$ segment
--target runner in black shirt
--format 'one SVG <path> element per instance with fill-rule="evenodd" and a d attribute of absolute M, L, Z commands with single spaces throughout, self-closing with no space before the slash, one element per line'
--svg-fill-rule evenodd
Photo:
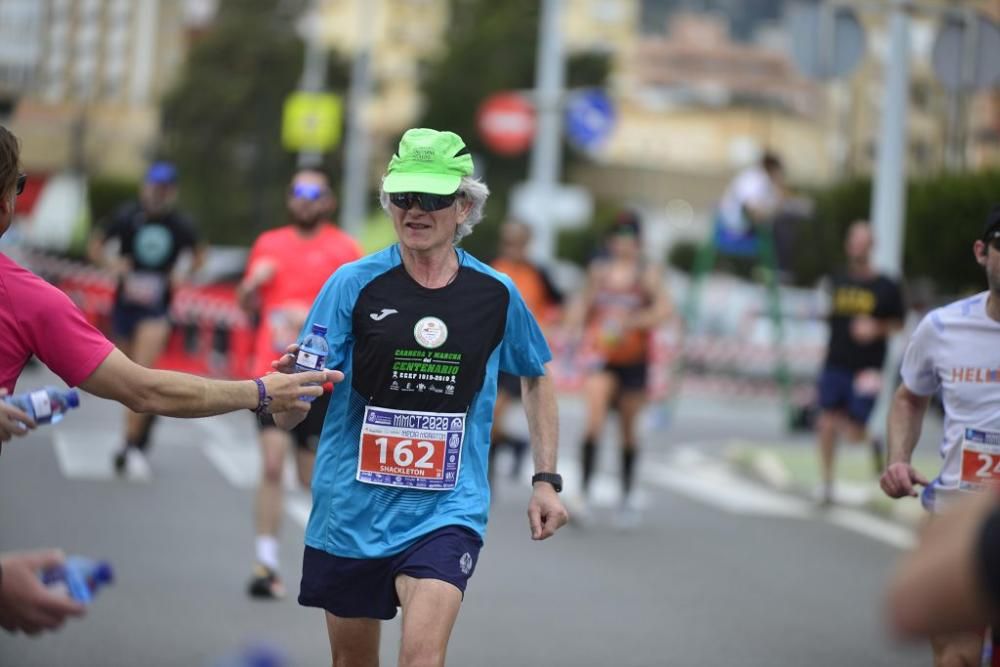
<path fill-rule="evenodd" d="M 904 314 L 901 292 L 897 283 L 875 271 L 870 261 L 873 240 L 870 225 L 862 221 L 850 225 L 845 242 L 845 252 L 848 265 L 846 271 L 833 277 L 831 283 L 830 338 L 826 360 L 819 380 L 818 393 L 820 413 L 817 423 L 822 479 L 822 503 L 827 506 L 833 502 L 834 459 L 838 436 L 846 436 L 850 441 L 858 443 L 867 441 L 866 424 L 881 388 L 882 368 L 885 358 L 887 337 L 900 328 Z M 881 474 L 881 456 L 879 443 L 873 440 L 877 474 Z"/>
<path fill-rule="evenodd" d="M 171 163 L 157 162 L 148 169 L 138 200 L 124 205 L 113 214 L 107 226 L 92 236 L 89 251 L 92 261 L 112 271 L 118 282 L 112 316 L 112 328 L 116 344 L 139 365 L 151 367 L 165 348 L 171 331 L 168 316 L 173 285 L 181 278 L 176 271 L 179 259 L 187 252 L 193 253 L 188 273 L 196 271 L 202 263 L 203 253 L 194 226 L 187 217 L 175 209 L 177 194 L 177 170 Z M 114 456 L 114 468 L 120 474 L 125 473 L 128 455 L 141 456 L 147 447 L 153 416 L 127 412 L 125 444 Z M 117 240 L 117 251 L 109 254 L 107 246 Z"/>

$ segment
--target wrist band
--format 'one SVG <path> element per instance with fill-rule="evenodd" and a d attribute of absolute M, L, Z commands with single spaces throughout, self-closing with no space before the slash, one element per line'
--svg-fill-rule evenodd
<path fill-rule="evenodd" d="M 260 378 L 255 378 L 254 381 L 256 384 L 258 392 L 258 403 L 256 409 L 252 410 L 258 415 L 268 414 L 268 410 L 272 397 L 268 394 L 264 384 Z"/>

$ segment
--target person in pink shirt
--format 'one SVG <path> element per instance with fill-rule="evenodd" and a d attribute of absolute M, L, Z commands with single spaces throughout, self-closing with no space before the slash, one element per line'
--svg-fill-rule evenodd
<path fill-rule="evenodd" d="M 67 295 L 0 253 L 0 397 L 13 392 L 17 379 L 31 355 L 35 355 L 69 385 L 120 403 L 134 411 L 180 417 L 201 417 L 249 408 L 259 414 L 292 410 L 307 415 L 310 405 L 299 397 L 321 395 L 323 382 L 338 382 L 344 377 L 340 372 L 272 373 L 247 381 L 217 381 L 181 373 L 147 369 L 133 362 L 89 324 Z M 32 634 L 61 627 L 67 617 L 81 615 L 85 609 L 66 597 L 52 593 L 38 581 L 38 571 L 59 565 L 63 557 L 58 551 L 41 551 L 0 554 L 0 628 Z M 24 175 L 20 173 L 19 143 L 12 133 L 0 125 L 0 235 L 7 231 L 12 221 L 15 199 L 24 186 Z M 36 426 L 28 415 L 0 399 L 0 443 L 25 434 Z"/>

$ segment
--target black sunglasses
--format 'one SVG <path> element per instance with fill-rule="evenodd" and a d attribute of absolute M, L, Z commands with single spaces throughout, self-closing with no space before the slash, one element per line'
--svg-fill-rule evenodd
<path fill-rule="evenodd" d="M 458 194 L 440 195 L 427 193 L 409 192 L 401 193 L 389 193 L 389 200 L 393 205 L 405 210 L 409 210 L 415 202 L 423 212 L 432 212 L 444 209 L 452 205 L 455 201 Z"/>
<path fill-rule="evenodd" d="M 26 174 L 22 173 L 19 173 L 16 182 L 16 195 L 21 195 L 24 189 L 26 181 Z"/>

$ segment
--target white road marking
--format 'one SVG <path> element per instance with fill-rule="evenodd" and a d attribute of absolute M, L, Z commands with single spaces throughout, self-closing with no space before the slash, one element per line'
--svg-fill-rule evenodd
<path fill-rule="evenodd" d="M 768 489 L 736 474 L 723 463 L 702 454 L 691 446 L 683 446 L 676 449 L 673 457 L 669 464 L 653 463 L 646 466 L 647 480 L 658 486 L 669 489 L 700 502 L 733 513 L 804 519 L 818 516 L 813 504 L 800 498 Z M 819 516 L 826 522 L 901 549 L 909 548 L 916 542 L 913 530 L 897 523 L 874 516 L 861 510 L 844 507 L 835 507 Z"/>
<path fill-rule="evenodd" d="M 861 510 L 839 507 L 835 507 L 828 511 L 825 518 L 832 524 L 842 527 L 902 549 L 908 549 L 913 547 L 915 543 L 915 535 L 912 530 L 894 522 L 874 516 Z"/>
<path fill-rule="evenodd" d="M 746 480 L 725 469 L 722 464 L 706 464 L 698 469 L 674 468 L 670 465 L 652 464 L 646 470 L 652 474 L 648 477 L 654 484 L 674 491 L 691 498 L 734 514 L 805 518 L 811 515 L 811 509 L 805 501 L 767 489 Z"/>
<path fill-rule="evenodd" d="M 71 479 L 102 480 L 117 479 L 112 466 L 112 458 L 118 447 L 117 437 L 99 433 L 72 431 L 66 428 L 57 426 L 53 433 L 54 448 L 60 469 L 64 476 Z M 125 480 L 137 482 L 149 482 L 153 477 L 146 462 L 137 457 L 129 459 Z"/>

